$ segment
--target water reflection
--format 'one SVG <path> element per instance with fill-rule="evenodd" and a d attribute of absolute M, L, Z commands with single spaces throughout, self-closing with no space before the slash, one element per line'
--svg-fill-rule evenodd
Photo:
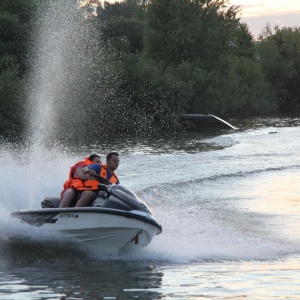
<path fill-rule="evenodd" d="M 298 299 L 300 294 L 300 288 L 297 275 L 300 267 L 298 258 L 292 259 L 287 259 L 283 261 L 271 262 L 236 262 L 216 264 L 207 263 L 190 265 L 187 267 L 180 268 L 177 266 L 163 268 L 164 274 L 164 283 L 161 289 L 165 298 L 174 299 L 272 299 Z"/>
<path fill-rule="evenodd" d="M 230 119 L 229 122 L 238 129 L 234 130 L 219 130 L 192 132 L 176 132 L 167 136 L 163 135 L 162 138 L 141 137 L 141 138 L 136 137 L 133 139 L 120 136 L 114 136 L 112 140 L 106 141 L 101 141 L 101 145 L 97 144 L 91 144 L 81 147 L 76 151 L 79 153 L 84 153 L 88 152 L 92 149 L 97 152 L 103 153 L 107 153 L 113 149 L 125 154 L 147 154 L 170 153 L 174 154 L 191 153 L 198 153 L 203 151 L 218 150 L 232 146 L 231 141 L 213 143 L 214 139 L 218 140 L 231 134 L 239 132 L 252 131 L 265 128 L 270 128 L 268 133 L 277 133 L 282 127 L 293 127 L 300 126 L 300 117 L 265 117 L 263 118 L 239 119 Z"/>
<path fill-rule="evenodd" d="M 120 138 L 113 141 L 103 142 L 99 145 L 93 145 L 83 146 L 76 150 L 79 153 L 84 153 L 92 151 L 103 153 L 107 153 L 113 149 L 118 151 L 123 154 L 130 154 L 134 155 L 143 154 L 153 154 L 168 153 L 180 155 L 186 153 L 198 153 L 203 151 L 218 150 L 231 145 L 221 145 L 217 143 L 212 143 L 210 139 L 228 134 L 230 131 L 214 131 L 210 132 L 205 132 L 197 133 L 187 132 L 167 137 L 162 139 L 150 140 L 125 139 Z"/>
<path fill-rule="evenodd" d="M 293 173 L 289 172 L 280 172 L 276 177 L 273 173 L 271 178 L 266 178 L 263 180 L 257 180 L 256 184 L 256 188 L 251 191 L 248 191 L 248 195 L 254 196 L 255 198 L 251 205 L 252 209 L 256 209 L 258 211 L 266 213 L 279 214 L 277 213 L 290 215 L 293 214 L 300 214 L 300 188 L 299 184 L 300 178 L 299 170 L 295 170 Z"/>
<path fill-rule="evenodd" d="M 297 116 L 293 117 L 287 116 L 289 117 L 261 117 L 245 119 L 234 119 L 229 122 L 235 125 L 234 126 L 240 129 L 241 130 L 255 130 L 268 127 L 282 128 L 283 127 L 293 127 L 300 126 L 300 118 Z"/>
<path fill-rule="evenodd" d="M 246 206 L 252 211 L 268 216 L 268 223 L 272 226 L 272 230 L 276 232 L 279 235 L 283 235 L 295 241 L 300 241 L 300 234 L 298 228 L 300 221 L 300 188 L 299 184 L 300 178 L 300 169 L 290 169 L 292 170 L 274 172 L 270 175 L 266 174 L 261 174 L 260 176 L 253 178 L 248 178 L 248 183 L 253 188 L 242 191 L 244 206 Z"/>
<path fill-rule="evenodd" d="M 112 299 L 136 298 L 143 299 L 160 299 L 161 297 L 158 291 L 160 289 L 163 275 L 156 266 L 154 266 L 149 262 L 113 260 L 95 260 L 88 257 L 81 253 L 71 246 L 67 247 L 62 245 L 49 246 L 48 253 L 45 245 L 31 244 L 31 246 L 27 243 L 20 247 L 20 242 L 16 243 L 11 243 L 7 242 L 5 247 L 1 246 L 1 256 L 6 258 L 0 265 L 0 299 L 7 299 Z M 40 254 L 37 252 L 40 248 Z"/>

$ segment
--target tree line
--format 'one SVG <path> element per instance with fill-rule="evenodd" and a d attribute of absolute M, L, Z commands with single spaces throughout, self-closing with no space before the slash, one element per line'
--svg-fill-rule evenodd
<path fill-rule="evenodd" d="M 85 126 L 79 133 L 74 122 L 74 118 L 58 117 L 58 133 L 65 138 L 81 138 L 97 134 L 106 137 L 115 133 L 142 134 L 151 134 L 174 131 L 178 128 L 178 116 L 183 113 L 211 113 L 223 117 L 243 117 L 283 113 L 288 114 L 300 111 L 300 90 L 298 86 L 300 79 L 300 27 L 284 28 L 266 26 L 260 35 L 258 41 L 255 41 L 247 25 L 238 18 L 240 7 L 231 6 L 227 0 L 126 0 L 114 3 L 93 1 L 77 6 L 78 14 L 82 26 L 88 28 L 89 38 L 87 49 L 84 54 L 90 58 L 84 61 L 84 68 L 89 70 L 84 79 L 73 85 L 66 100 L 69 104 L 63 110 L 65 115 L 75 116 L 79 107 L 82 114 L 86 113 L 93 122 L 93 126 Z M 27 87 L 30 75 L 30 51 L 29 42 L 40 12 L 40 0 L 2 0 L 0 4 L 0 135 L 22 134 L 26 126 L 28 115 L 24 113 L 27 104 Z M 79 88 L 77 103 L 74 99 Z M 78 65 L 83 60 L 77 56 Z"/>

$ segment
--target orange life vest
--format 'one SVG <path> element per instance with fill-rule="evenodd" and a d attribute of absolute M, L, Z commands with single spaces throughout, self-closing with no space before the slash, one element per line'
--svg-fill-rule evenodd
<path fill-rule="evenodd" d="M 87 157 L 86 156 L 85 161 L 82 161 L 78 162 L 70 168 L 69 176 L 69 180 L 71 180 L 75 178 L 74 176 L 77 168 L 79 167 L 83 167 L 93 164 L 93 162 L 89 160 L 89 157 Z"/>
<path fill-rule="evenodd" d="M 71 187 L 75 188 L 77 190 L 98 190 L 99 181 L 95 179 L 82 180 L 80 179 L 73 179 L 72 182 Z"/>
<path fill-rule="evenodd" d="M 107 165 L 101 164 L 101 168 L 100 175 L 101 176 L 106 179 L 107 179 Z M 118 178 L 116 174 L 117 173 L 113 173 L 110 179 L 108 180 L 112 183 L 116 184 L 118 182 Z"/>
<path fill-rule="evenodd" d="M 88 180 L 84 181 L 79 178 L 74 178 L 77 167 L 84 167 L 92 164 L 94 163 L 88 159 L 90 158 L 86 156 L 85 161 L 82 161 L 78 162 L 70 168 L 69 177 L 69 179 L 65 181 L 64 185 L 63 186 L 63 190 L 61 193 L 61 197 L 62 197 L 65 190 L 69 188 L 82 189 L 88 189 L 97 190 L 97 185 L 100 183 L 96 180 Z M 93 182 L 93 184 L 92 185 L 89 181 Z M 86 188 L 82 187 L 86 186 Z"/>
<path fill-rule="evenodd" d="M 99 182 L 98 180 L 94 179 L 83 180 L 79 178 L 74 178 L 70 180 L 65 181 L 69 184 L 67 187 L 67 188 L 71 187 L 77 190 L 98 190 L 98 186 Z M 103 178 L 107 179 L 107 173 L 108 173 L 106 165 L 101 165 L 101 169 L 100 174 Z M 118 178 L 116 174 L 114 173 L 113 173 L 109 180 L 111 183 L 115 184 L 118 182 Z"/>

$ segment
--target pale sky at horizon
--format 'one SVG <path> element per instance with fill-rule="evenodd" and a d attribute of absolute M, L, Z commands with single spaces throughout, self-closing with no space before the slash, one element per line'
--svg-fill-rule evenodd
<path fill-rule="evenodd" d="M 236 5 L 240 6 L 241 12 L 240 18 L 242 22 L 247 23 L 249 29 L 253 34 L 256 38 L 258 35 L 266 25 L 268 23 L 270 24 L 272 29 L 277 24 L 280 28 L 285 27 L 300 27 L 300 0 L 264 0 L 266 1 L 258 0 L 247 1 L 245 0 L 230 0 L 229 5 Z"/>
<path fill-rule="evenodd" d="M 229 0 L 229 5 L 236 5 L 240 6 L 241 12 L 241 21 L 247 24 L 255 39 L 256 39 L 268 22 L 272 29 L 277 25 L 281 28 L 284 27 L 300 27 L 300 0 L 247 0 Z M 106 0 L 110 2 L 115 2 L 115 0 Z M 122 0 L 117 1 L 122 2 Z"/>

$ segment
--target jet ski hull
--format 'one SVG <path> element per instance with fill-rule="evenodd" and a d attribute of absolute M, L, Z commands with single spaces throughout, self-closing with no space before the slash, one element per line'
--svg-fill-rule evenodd
<path fill-rule="evenodd" d="M 115 209 L 96 207 L 86 207 L 84 208 L 54 208 L 30 210 L 22 210 L 12 213 L 12 217 L 20 219 L 21 221 L 30 225 L 40 227 L 46 230 L 58 232 L 67 238 L 85 245 L 98 248 L 98 249 L 113 250 L 128 248 L 144 247 L 148 245 L 155 235 L 159 234 L 162 230 L 160 226 L 151 214 L 136 210 L 126 211 Z"/>

